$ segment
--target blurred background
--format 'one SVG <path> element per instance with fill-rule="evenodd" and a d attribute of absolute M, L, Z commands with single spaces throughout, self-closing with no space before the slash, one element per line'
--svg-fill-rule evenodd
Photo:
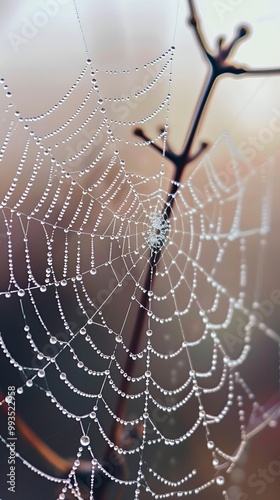
<path fill-rule="evenodd" d="M 12 96 L 1 95 L 2 143 L 17 109 L 22 117 L 37 117 L 58 103 L 78 78 L 90 56 L 101 97 L 124 97 L 139 91 L 157 76 L 170 55 L 165 56 L 152 66 L 143 66 L 175 46 L 170 87 L 170 63 L 151 91 L 136 99 L 112 102 L 107 99 L 104 105 L 115 136 L 119 138 L 116 145 L 148 214 L 151 207 L 152 192 L 160 186 L 158 180 L 151 179 L 147 186 L 142 177 L 158 175 L 162 167 L 162 157 L 150 147 L 136 147 L 133 122 L 149 117 L 142 125 L 148 137 L 155 138 L 166 123 L 166 109 L 151 117 L 170 90 L 171 97 L 168 118 L 168 141 L 176 153 L 182 150 L 189 124 L 208 70 L 191 28 L 187 25 L 188 7 L 184 0 L 103 1 L 77 0 L 80 24 L 77 19 L 74 3 L 69 0 L 15 1 L 1 0 L 0 70 Z M 216 146 L 208 156 L 223 183 L 230 187 L 235 181 L 231 168 L 232 160 L 244 155 L 240 172 L 244 179 L 253 168 L 263 175 L 250 178 L 242 204 L 242 225 L 255 228 L 260 225 L 264 178 L 271 181 L 271 227 L 264 253 L 259 261 L 261 236 L 257 233 L 248 243 L 246 258 L 248 276 L 245 305 L 250 310 L 254 301 L 269 301 L 263 320 L 268 327 L 279 333 L 279 305 L 271 299 L 280 288 L 279 253 L 279 148 L 280 126 L 279 76 L 241 77 L 224 76 L 217 82 L 208 104 L 194 144 L 194 151 L 202 140 Z M 280 67 L 279 43 L 280 6 L 277 1 L 246 0 L 234 1 L 197 0 L 196 4 L 209 45 L 214 48 L 217 36 L 223 34 L 230 40 L 240 24 L 249 25 L 251 34 L 239 47 L 234 59 L 239 63 L 258 68 Z M 52 152 L 58 143 L 55 156 L 85 189 L 94 184 L 104 172 L 115 148 L 108 146 L 96 169 L 80 179 L 79 174 L 99 154 L 107 139 L 102 133 L 84 155 L 77 155 L 101 124 L 100 117 L 94 118 L 85 129 L 68 142 L 63 142 L 64 136 L 47 136 L 71 117 L 87 94 L 91 75 L 78 82 L 69 99 L 42 120 L 27 122 Z M 280 465 L 279 427 L 269 427 L 251 441 L 233 472 L 225 479 L 229 500 L 279 499 Z M 76 456 L 80 433 L 76 422 L 69 421 L 55 409 L 42 391 L 33 388 L 16 398 L 18 414 L 48 445 L 64 458 Z M 240 371 L 261 404 L 267 404 L 279 391 L 279 346 L 256 327 L 250 356 Z M 211 453 L 206 450 L 203 436 L 200 432 L 170 454 L 170 449 L 155 449 L 151 454 L 151 465 L 175 482 L 195 466 L 201 483 L 212 478 Z M 17 296 L 8 300 L 1 295 L 1 333 L 14 358 L 26 366 L 33 366 L 34 353 L 22 335 L 23 320 Z M 104 317 L 115 333 L 120 329 L 137 280 L 143 285 L 142 264 L 131 251 L 127 259 L 119 258 L 117 244 L 113 249 L 115 273 L 121 277 L 125 266 L 136 264 L 133 276 L 128 279 L 124 290 L 103 308 Z M 13 498 L 56 498 L 57 486 L 39 477 L 19 462 L 17 469 L 17 491 Z M 30 130 L 24 130 L 20 125 L 13 130 L 12 143 L 2 164 L 0 194 L 4 197 L 12 181 Z M 98 241 L 96 248 L 96 267 L 100 269 L 93 281 L 85 280 L 85 285 L 95 303 L 114 275 L 104 264 L 109 259 L 110 241 Z M 30 222 L 29 237 L 33 271 L 39 283 L 44 281 L 46 263 L 46 242 L 40 224 Z M 240 258 L 237 247 L 232 243 L 218 271 L 219 279 L 233 297 L 238 297 Z M 152 368 L 157 383 L 170 389 L 186 380 L 187 367 L 183 356 L 175 366 L 155 362 Z M 52 334 L 65 340 L 52 290 L 45 295 L 33 293 L 37 304 Z M 164 260 L 168 269 L 180 246 L 190 256 L 190 227 L 180 216 L 183 211 L 183 202 L 178 201 L 175 208 L 177 219 L 171 229 L 182 236 Z M 176 350 L 181 342 L 179 324 L 174 320 L 171 328 L 155 326 L 154 345 L 166 353 Z M 21 227 L 18 221 L 13 226 L 14 269 L 18 282 L 25 288 L 27 278 Z M 231 454 L 239 438 L 237 417 L 233 415 L 215 430 L 215 440 Z M 88 406 L 66 390 L 54 371 L 49 371 L 48 384 L 71 411 L 88 411 Z M 181 409 L 175 422 L 169 417 L 160 424 L 162 432 L 174 437 L 192 425 L 197 409 L 193 404 L 186 415 Z M 31 212 L 41 196 L 51 169 L 51 160 L 47 156 L 30 195 L 24 203 L 25 214 Z M 74 291 L 68 288 L 60 294 L 69 321 L 78 328 L 85 324 Z M 61 365 L 83 391 L 99 391 L 99 382 L 81 375 L 70 359 L 64 358 Z M 57 473 L 32 448 L 22 436 L 18 436 L 18 451 L 39 469 L 51 474 Z M 2 353 L 0 389 L 5 393 L 8 385 L 21 386 L 22 378 Z M 125 210 L 134 199 L 127 197 L 128 187 L 125 183 L 121 195 L 109 204 L 103 217 L 99 235 L 106 234 L 111 215 L 126 198 Z M 32 145 L 21 179 L 9 205 L 16 203 L 32 172 L 36 156 L 36 147 Z M 6 232 L 4 217 L 1 221 L 1 291 L 6 291 L 8 284 Z M 199 165 L 201 158 L 191 164 L 184 176 L 184 182 L 191 176 L 198 193 L 204 193 L 205 177 Z M 194 307 L 184 323 L 187 339 L 199 338 L 203 328 Z M 102 333 L 102 318 L 92 334 L 101 352 L 110 353 L 115 340 Z M 1 471 L 0 495 L 3 500 L 13 497 L 6 489 L 7 451 L 0 443 Z M 65 237 L 58 235 L 54 245 L 54 264 L 59 280 Z M 202 303 L 206 309 L 214 293 L 201 275 L 197 281 Z M 211 269 L 216 249 L 205 244 L 200 261 L 205 269 Z M 40 345 L 40 327 L 28 300 L 24 299 L 26 315 L 33 331 L 37 331 Z M 163 295 L 178 279 L 174 271 L 168 278 L 159 279 L 156 292 Z M 70 243 L 69 277 L 74 274 L 78 242 L 74 237 Z M 208 363 L 207 346 L 203 345 L 202 353 L 193 353 L 197 368 L 203 370 Z M 133 306 L 124 331 L 125 342 L 128 346 L 137 308 Z M 162 187 L 167 192 L 174 166 L 165 160 Z M 94 192 L 99 196 L 111 184 L 119 169 L 115 165 L 103 185 Z M 66 180 L 62 186 L 61 200 L 49 221 L 54 224 L 69 186 Z M 81 115 L 85 119 L 97 104 L 97 95 L 89 99 Z M 229 226 L 236 204 L 224 208 L 223 214 L 225 227 Z M 213 500 L 222 496 L 216 488 L 200 493 L 200 498 Z M 98 435 L 95 444 L 95 455 L 102 460 L 105 444 Z M 87 355 L 86 364 L 105 369 L 99 358 Z M 207 402 L 213 412 L 224 404 L 225 394 L 220 394 L 221 400 Z M 164 311 L 156 307 L 159 316 L 173 313 L 174 302 L 168 301 Z M 67 225 L 79 202 L 79 193 L 73 191 L 73 213 L 70 206 Z M 108 434 L 111 421 L 100 409 L 99 416 Z M 139 403 L 127 409 L 130 418 L 142 412 Z M 7 422 L 3 411 L 0 418 L 1 432 L 5 437 Z M 183 305 L 187 291 L 180 288 L 177 302 Z M 224 304 L 215 320 L 222 322 L 228 304 Z M 88 251 L 83 249 L 84 271 L 89 269 Z M 109 74 L 124 68 L 140 68 L 124 74 Z M 217 205 L 214 201 L 209 210 L 215 223 Z M 141 216 L 138 222 L 145 233 L 148 222 Z M 51 192 L 54 196 L 59 174 L 57 169 Z M 68 130 L 73 133 L 79 125 L 74 119 Z M 187 184 L 182 191 L 184 199 L 190 200 Z M 230 327 L 234 335 L 238 326 L 234 317 Z M 143 362 L 135 365 L 135 373 L 143 372 Z M 121 496 L 124 500 L 133 498 L 130 489 Z M 108 392 L 106 399 L 116 405 L 115 396 Z M 239 344 L 231 355 L 235 358 L 241 353 Z M 230 141 L 219 139 L 225 131 L 230 135 Z M 192 282 L 192 272 L 186 269 L 186 280 Z M 93 218 L 100 216 L 100 207 L 92 211 Z M 85 238 L 82 248 L 88 248 L 91 239 Z M 81 357 L 85 355 L 81 345 L 76 345 Z M 146 239 L 139 241 L 131 239 L 135 248 Z M 132 223 L 126 222 L 128 230 L 133 235 Z M 125 359 L 123 353 L 118 360 L 123 366 Z M 195 220 L 195 227 L 199 231 L 199 221 Z M 211 359 L 213 346 L 209 345 Z M 83 35 L 88 49 L 86 54 Z"/>

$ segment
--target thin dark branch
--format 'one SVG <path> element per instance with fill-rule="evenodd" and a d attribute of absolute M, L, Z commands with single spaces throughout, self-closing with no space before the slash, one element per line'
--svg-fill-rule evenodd
<path fill-rule="evenodd" d="M 223 35 L 218 36 L 216 44 L 216 53 L 214 54 L 209 48 L 202 30 L 200 20 L 195 5 L 194 0 L 186 0 L 190 13 L 188 21 L 193 28 L 203 54 L 207 60 L 210 66 L 210 70 L 203 88 L 192 119 L 190 124 L 182 153 L 178 155 L 173 151 L 169 144 L 165 152 L 165 156 L 174 164 L 176 173 L 174 174 L 178 179 L 178 171 L 180 171 L 179 179 L 187 165 L 200 156 L 205 149 L 205 146 L 198 151 L 195 155 L 190 155 L 191 148 L 196 134 L 206 109 L 209 98 L 217 79 L 222 75 L 226 74 L 230 74 L 234 76 L 266 76 L 280 74 L 280 68 L 259 69 L 235 65 L 229 58 L 237 49 L 239 44 L 251 33 L 247 26 L 239 26 L 233 39 L 227 43 Z M 148 141 L 151 141 L 140 128 L 135 131 L 136 135 Z M 151 146 L 163 156 L 163 149 L 151 142 Z"/>
<path fill-rule="evenodd" d="M 141 128 L 138 128 L 134 130 L 134 134 L 138 137 L 139 137 L 145 141 L 150 142 L 150 146 L 155 149 L 162 155 L 163 155 L 163 148 L 159 146 L 153 142 L 146 136 L 144 132 Z M 174 154 L 167 149 L 165 152 L 165 157 L 169 159 L 172 163 L 174 160 Z"/>
<path fill-rule="evenodd" d="M 168 139 L 167 135 L 167 131 L 162 127 L 161 128 L 160 126 L 159 131 L 163 136 L 165 141 L 165 157 L 167 152 L 168 155 L 169 154 L 171 149 Z M 169 159 L 171 159 L 170 157 Z"/>
<path fill-rule="evenodd" d="M 206 80 L 189 126 L 184 146 L 181 154 L 176 154 L 167 142 L 166 152 L 163 152 L 163 148 L 151 142 L 152 147 L 172 162 L 175 168 L 173 179 L 170 184 L 170 188 L 163 211 L 165 218 L 169 218 L 172 212 L 172 208 L 180 183 L 181 178 L 183 173 L 191 162 L 196 159 L 204 152 L 208 144 L 203 141 L 195 154 L 191 154 L 191 149 L 197 132 L 205 112 L 207 104 L 211 95 L 217 79 L 222 75 L 227 74 L 244 76 L 251 75 L 260 76 L 280 74 L 280 69 L 257 69 L 238 66 L 228 59 L 237 49 L 239 44 L 250 34 L 250 30 L 245 26 L 238 27 L 236 34 L 227 45 L 224 35 L 218 37 L 216 45 L 216 55 L 211 51 L 206 41 L 197 12 L 195 5 L 194 0 L 187 0 L 187 4 L 189 8 L 190 14 L 188 21 L 193 28 L 196 37 L 203 54 L 210 66 L 209 73 Z M 148 298 L 147 291 L 153 287 L 154 275 L 154 271 L 159 261 L 161 253 L 161 248 L 155 257 L 152 251 L 141 300 L 142 307 L 139 309 L 129 347 L 130 352 L 136 353 L 140 343 L 146 317 L 146 310 L 148 302 Z M 126 409 L 126 401 L 120 396 L 117 403 L 116 413 L 119 417 L 124 418 Z M 120 432 L 119 426 L 114 423 L 111 430 L 110 439 L 116 442 L 116 439 Z M 130 377 L 133 369 L 132 358 L 128 357 L 124 370 Z M 146 141 L 150 140 L 145 134 L 142 129 L 138 129 L 133 133 Z M 128 391 L 129 382 L 124 377 L 121 386 L 121 391 Z M 105 498 L 105 488 L 102 493 L 102 499 Z"/>
<path fill-rule="evenodd" d="M 218 54 L 223 54 L 224 61 L 225 60 L 229 57 L 233 55 L 234 51 L 236 51 L 238 47 L 238 45 L 242 42 L 245 37 L 249 36 L 250 32 L 249 28 L 246 26 L 240 26 L 238 29 L 236 34 L 232 41 L 227 44 L 229 45 L 225 45 L 225 38 L 219 49 Z"/>
<path fill-rule="evenodd" d="M 190 162 L 192 162 L 198 158 L 209 146 L 209 144 L 205 142 L 202 142 L 199 147 L 196 153 L 191 156 L 190 158 Z"/>
<path fill-rule="evenodd" d="M 190 15 L 188 21 L 190 25 L 194 28 L 196 37 L 198 41 L 200 47 L 207 58 L 209 59 L 210 55 L 210 49 L 208 46 L 200 25 L 199 18 L 197 14 L 197 11 L 193 0 L 187 0 L 188 8 L 189 6 Z"/>
<path fill-rule="evenodd" d="M 247 75 L 251 75 L 260 76 L 280 74 L 280 68 L 264 69 L 257 69 L 248 67 L 244 66 L 246 67 L 240 68 L 241 72 L 240 74 Z"/>
<path fill-rule="evenodd" d="M 213 71 L 211 71 L 205 83 L 199 99 L 193 116 L 190 124 L 185 143 L 182 153 L 178 156 L 177 163 L 181 165 L 182 172 L 187 166 L 191 160 L 190 153 L 193 142 L 198 128 L 203 115 L 205 111 L 206 104 L 209 97 L 216 77 Z M 206 148 L 203 148 L 202 152 Z M 194 156 L 191 157 L 194 159 Z"/>

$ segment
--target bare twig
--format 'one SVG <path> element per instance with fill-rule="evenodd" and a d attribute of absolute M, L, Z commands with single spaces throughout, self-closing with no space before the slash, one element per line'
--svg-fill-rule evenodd
<path fill-rule="evenodd" d="M 200 48 L 210 67 L 209 71 L 191 120 L 183 149 L 179 155 L 175 153 L 167 141 L 165 150 L 150 140 L 141 128 L 134 130 L 135 135 L 146 141 L 150 141 L 150 146 L 168 159 L 175 167 L 173 177 L 163 210 L 163 214 L 166 219 L 171 217 L 172 208 L 180 183 L 181 178 L 189 164 L 200 156 L 208 146 L 207 142 L 202 142 L 196 152 L 191 154 L 192 146 L 217 79 L 224 74 L 229 74 L 235 76 L 262 76 L 280 74 L 280 68 L 270 69 L 254 69 L 245 66 L 241 67 L 232 62 L 230 58 L 237 49 L 239 44 L 251 33 L 247 26 L 239 26 L 233 39 L 227 43 L 224 36 L 218 36 L 216 44 L 216 53 L 212 52 L 207 43 L 201 27 L 201 23 L 196 9 L 194 0 L 186 0 L 190 13 L 188 21 L 193 28 Z M 161 253 L 161 248 L 155 256 L 152 250 L 141 300 L 141 305 L 136 320 L 129 347 L 129 352 L 136 353 L 140 344 L 145 321 L 148 302 L 148 291 L 153 288 L 156 267 L 159 261 Z M 116 415 L 123 419 L 126 411 L 126 400 L 119 395 L 116 408 Z M 111 441 L 117 442 L 121 433 L 121 424 L 114 422 L 111 429 L 110 436 Z M 133 369 L 132 357 L 128 356 L 124 370 L 130 377 Z M 127 392 L 129 385 L 127 378 L 123 376 L 121 387 L 121 392 Z M 104 486 L 100 499 L 105 500 L 106 495 Z M 108 448 L 107 457 L 110 450 Z"/>
<path fill-rule="evenodd" d="M 239 66 L 230 60 L 239 45 L 244 39 L 250 35 L 250 31 L 248 27 L 242 25 L 238 27 L 236 33 L 231 41 L 227 43 L 223 35 L 218 36 L 215 49 L 215 53 L 210 49 L 208 45 L 201 27 L 201 23 L 196 9 L 194 0 L 186 0 L 190 13 L 188 23 L 193 27 L 195 35 L 202 52 L 210 67 L 201 95 L 197 104 L 190 124 L 182 153 L 177 155 L 169 146 L 164 153 L 163 148 L 152 142 L 145 134 L 142 129 L 136 129 L 134 134 L 145 140 L 151 142 L 151 146 L 173 163 L 176 171 L 183 171 L 189 163 L 198 158 L 204 151 L 207 146 L 207 142 L 203 142 L 203 147 L 195 154 L 191 156 L 190 151 L 196 134 L 206 109 L 207 104 L 215 83 L 218 78 L 225 74 L 230 74 L 234 76 L 266 76 L 280 74 L 280 68 L 270 68 L 266 69 L 258 68 L 251 68 L 247 66 Z"/>

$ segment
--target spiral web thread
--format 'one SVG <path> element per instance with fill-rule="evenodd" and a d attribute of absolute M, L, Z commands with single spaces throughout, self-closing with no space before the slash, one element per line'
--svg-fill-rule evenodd
<path fill-rule="evenodd" d="M 266 411 L 256 400 L 255 392 L 242 376 L 242 367 L 249 362 L 256 330 L 271 343 L 280 343 L 277 334 L 258 319 L 261 278 L 270 223 L 273 173 L 272 161 L 257 168 L 240 155 L 227 133 L 223 135 L 177 190 L 170 219 L 164 217 L 170 182 L 163 157 L 150 176 L 129 170 L 133 155 L 143 154 L 151 144 L 134 139 L 130 129 L 135 126 L 163 121 L 166 126 L 153 141 L 167 140 L 171 66 L 174 51 L 173 47 L 142 67 L 122 70 L 97 70 L 89 58 L 79 77 L 62 99 L 46 112 L 34 117 L 22 116 L 4 78 L 1 82 L 2 135 L 1 164 L 8 169 L 1 205 L 1 307 L 14 312 L 16 328 L 3 320 L 0 334 L 1 356 L 9 362 L 13 371 L 19 373 L 17 391 L 18 406 L 23 405 L 26 392 L 32 392 L 55 420 L 75 422 L 71 429 L 75 457 L 66 476 L 62 478 L 38 467 L 17 450 L 17 458 L 34 473 L 58 484 L 57 498 L 94 498 L 98 477 L 105 477 L 119 488 L 124 485 L 129 498 L 176 498 L 199 493 L 209 487 L 222 488 L 214 494 L 225 496 L 223 471 L 230 471 L 239 458 L 249 438 L 260 424 L 274 423 L 278 406 Z M 145 331 L 139 352 L 129 352 L 129 342 L 143 294 L 148 294 Z M 123 88 L 130 77 L 140 73 L 151 77 L 149 83 L 132 95 L 101 94 L 99 82 L 107 89 Z M 136 102 L 145 96 L 151 111 L 143 116 L 141 106 L 130 107 L 129 122 L 115 116 L 111 104 Z M 118 476 L 101 461 L 106 445 L 119 458 L 124 457 L 128 471 Z M 84 495 L 77 477 L 83 460 L 90 464 L 88 497 Z M 153 289 L 144 288 L 146 274 L 157 251 L 161 254 L 156 267 Z M 225 182 L 215 164 L 220 153 L 231 165 L 229 181 Z M 223 448 L 222 429 L 227 429 L 227 423 L 236 430 L 235 441 Z M 187 452 L 196 435 L 208 469 L 201 466 L 200 456 Z M 122 425 L 122 435 L 118 443 L 110 440 L 110 427 L 115 420 Z M 116 399 L 126 398 L 126 415 L 115 415 Z M 134 374 L 126 374 L 123 368 L 128 355 L 134 361 Z M 254 215 L 246 218 L 246 208 L 254 196 Z M 126 395 L 120 389 L 123 377 L 131 382 Z M 160 82 L 165 94 L 160 101 L 155 96 Z M 162 464 L 170 459 L 177 468 L 175 472 Z M 156 77 L 147 73 L 150 67 L 156 68 Z M 84 140 L 86 130 L 91 130 L 91 136 Z M 175 456 L 188 458 L 178 463 Z M 8 447 L 5 435 L 0 440 Z M 241 320 L 242 332 L 236 329 Z"/>

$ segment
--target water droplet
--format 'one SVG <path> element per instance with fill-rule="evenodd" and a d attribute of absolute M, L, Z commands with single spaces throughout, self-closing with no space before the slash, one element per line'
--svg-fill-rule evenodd
<path fill-rule="evenodd" d="M 67 281 L 68 280 L 64 279 L 59 283 L 63 286 L 66 286 L 67 285 Z"/>
<path fill-rule="evenodd" d="M 80 333 L 83 335 L 87 334 L 86 333 L 86 329 L 87 328 L 83 327 L 80 329 Z"/>
<path fill-rule="evenodd" d="M 42 292 L 45 292 L 47 289 L 48 288 L 44 285 L 43 284 L 40 288 L 41 293 Z"/>
<path fill-rule="evenodd" d="M 122 343 L 122 336 L 118 335 L 117 337 L 116 335 L 116 342 L 120 343 L 121 341 Z"/>
<path fill-rule="evenodd" d="M 33 380 L 29 379 L 31 380 L 27 380 L 26 385 L 28 387 L 32 387 L 33 385 Z"/>
<path fill-rule="evenodd" d="M 207 448 L 209 449 L 213 449 L 214 447 L 215 446 L 213 441 L 208 441 L 207 444 Z"/>
<path fill-rule="evenodd" d="M 95 275 L 97 272 L 98 271 L 94 268 L 93 267 L 90 271 L 91 276 L 92 275 Z"/>
<path fill-rule="evenodd" d="M 151 329 L 149 329 L 146 331 L 146 335 L 149 337 L 152 336 L 153 332 Z"/>
<path fill-rule="evenodd" d="M 20 291 L 19 289 L 17 293 L 19 297 L 23 297 L 25 295 L 25 291 L 22 289 L 20 289 Z"/>
<path fill-rule="evenodd" d="M 38 371 L 38 377 L 43 378 L 45 375 L 45 371 L 41 369 L 41 370 Z"/>
<path fill-rule="evenodd" d="M 90 443 L 90 438 L 88 436 L 84 435 L 83 435 L 80 440 L 80 443 L 84 446 L 88 446 Z"/>
<path fill-rule="evenodd" d="M 216 484 L 220 486 L 224 485 L 225 481 L 224 477 L 222 476 L 218 476 L 216 479 Z"/>
<path fill-rule="evenodd" d="M 106 109 L 102 107 L 101 109 L 100 107 L 100 112 L 104 114 L 106 111 Z"/>
<path fill-rule="evenodd" d="M 18 389 L 17 387 L 17 392 L 18 394 L 22 394 L 23 392 L 23 387 L 19 387 Z"/>
<path fill-rule="evenodd" d="M 60 379 L 62 380 L 66 380 L 66 375 L 63 371 L 61 374 L 60 372 Z"/>
<path fill-rule="evenodd" d="M 57 342 L 57 341 L 56 337 L 52 336 L 50 338 L 50 343 L 52 344 L 56 344 Z"/>

